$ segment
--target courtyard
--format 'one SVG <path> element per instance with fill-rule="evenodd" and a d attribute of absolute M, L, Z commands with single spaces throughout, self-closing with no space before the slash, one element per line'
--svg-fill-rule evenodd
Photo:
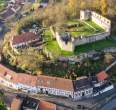
<path fill-rule="evenodd" d="M 86 36 L 84 37 L 89 36 L 99 33 L 104 32 L 104 28 L 103 30 L 100 26 L 93 22 L 88 20 L 89 21 L 83 21 L 75 20 L 71 20 L 67 22 L 65 28 L 65 32 L 67 32 L 73 37 Z"/>
<path fill-rule="evenodd" d="M 57 57 L 58 56 L 68 56 L 77 55 L 83 52 L 88 52 L 94 50 L 101 50 L 108 47 L 115 47 L 116 45 L 116 40 L 114 40 L 111 36 L 110 38 L 95 42 L 87 44 L 81 45 L 76 47 L 74 52 L 72 52 L 61 50 L 61 49 L 58 44 L 56 40 L 54 38 L 53 40 L 52 32 L 51 34 L 50 30 L 45 30 L 44 33 L 44 40 L 46 43 L 45 42 L 45 47 L 47 50 L 48 51 L 53 55 Z"/>

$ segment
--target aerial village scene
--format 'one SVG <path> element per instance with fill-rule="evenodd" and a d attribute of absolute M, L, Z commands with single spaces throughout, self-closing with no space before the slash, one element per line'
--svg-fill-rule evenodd
<path fill-rule="evenodd" d="M 116 110 L 116 0 L 0 0 L 0 110 Z"/>

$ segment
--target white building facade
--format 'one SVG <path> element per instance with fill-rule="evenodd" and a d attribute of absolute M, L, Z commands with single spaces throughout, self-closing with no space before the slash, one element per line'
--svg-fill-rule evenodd
<path fill-rule="evenodd" d="M 73 81 L 68 79 L 58 78 L 54 77 L 50 77 L 41 75 L 37 76 L 37 79 L 35 76 L 25 75 L 21 73 L 11 73 L 3 74 L 7 71 L 5 69 L 4 73 L 3 71 L 1 72 L 0 70 L 0 84 L 13 89 L 18 90 L 32 94 L 42 93 L 43 94 L 49 94 L 51 95 L 65 97 L 70 98 L 74 100 L 78 100 L 84 98 L 93 97 L 106 92 L 113 89 L 114 87 L 112 83 L 110 83 L 106 80 L 101 81 L 95 80 L 97 81 L 93 83 L 93 79 L 92 81 L 91 78 L 87 78 L 87 77 L 82 79 L 82 78 L 78 80 Z M 47 84 L 50 80 L 52 83 Z M 26 77 L 24 82 L 23 76 L 24 77 Z M 42 82 L 43 80 L 43 83 L 40 83 L 40 81 Z M 23 80 L 18 80 L 21 79 Z M 1 69 L 2 71 L 2 68 Z"/>

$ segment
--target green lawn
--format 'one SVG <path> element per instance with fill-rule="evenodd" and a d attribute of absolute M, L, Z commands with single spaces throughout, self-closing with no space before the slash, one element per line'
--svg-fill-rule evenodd
<path fill-rule="evenodd" d="M 44 39 L 46 42 L 45 46 L 47 50 L 53 54 L 53 55 L 58 56 L 67 56 L 76 55 L 83 52 L 87 52 L 93 50 L 100 50 L 104 48 L 112 46 L 116 46 L 116 41 L 110 38 L 110 39 L 98 41 L 93 43 L 83 45 L 79 46 L 77 46 L 74 52 L 70 52 L 61 50 L 56 40 L 52 40 L 52 36 L 51 38 L 52 35 L 50 31 L 48 30 L 47 29 L 44 33 Z"/>
<path fill-rule="evenodd" d="M 51 52 L 54 56 L 61 56 L 59 55 L 64 56 L 68 56 L 73 55 L 73 52 L 70 52 L 61 50 L 57 42 L 57 41 L 52 39 L 52 35 L 50 31 L 48 30 L 47 29 L 44 33 L 44 39 L 46 43 L 45 46 L 47 50 L 47 51 Z"/>
<path fill-rule="evenodd" d="M 93 27 L 100 32 L 104 32 L 104 29 L 95 23 L 91 21 L 86 21 L 87 23 Z"/>
<path fill-rule="evenodd" d="M 92 43 L 79 46 L 77 46 L 74 53 L 77 54 L 84 52 L 90 51 L 93 50 L 99 50 L 103 49 L 107 47 L 116 46 L 116 41 L 112 39 L 106 39 L 108 40 L 103 40 Z"/>
<path fill-rule="evenodd" d="M 65 24 L 80 24 L 80 26 L 79 27 L 75 27 L 68 29 L 65 30 L 71 33 L 70 34 L 74 37 L 77 37 L 82 35 L 85 36 L 89 36 L 90 35 L 99 33 L 104 31 L 102 28 L 93 22 L 91 21 L 87 21 L 86 23 L 82 22 L 80 22 L 77 20 L 73 20 L 69 21 Z M 88 23 L 89 25 L 85 24 Z M 92 26 L 89 26 L 90 24 Z"/>

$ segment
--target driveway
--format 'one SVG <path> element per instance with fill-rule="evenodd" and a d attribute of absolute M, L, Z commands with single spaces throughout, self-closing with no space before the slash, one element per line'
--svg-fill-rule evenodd
<path fill-rule="evenodd" d="M 6 97 L 5 103 L 6 101 L 7 105 L 10 105 L 12 98 L 16 96 L 16 94 L 26 94 L 35 98 L 36 98 L 52 102 L 63 107 L 63 108 L 67 108 L 67 110 L 69 109 L 70 110 L 70 109 L 75 110 L 77 110 L 77 106 L 81 107 L 80 106 L 80 105 L 89 110 L 89 109 L 91 110 L 95 110 L 90 108 L 94 108 L 95 105 L 96 107 L 96 103 L 100 104 L 102 99 L 103 101 L 101 102 L 103 102 L 105 98 L 112 97 L 110 96 L 116 93 L 116 89 L 115 89 L 104 94 L 100 96 L 93 98 L 79 101 L 75 102 L 67 98 L 53 96 L 38 94 L 28 94 L 23 92 L 19 92 L 14 90 L 1 85 L 0 84 L 0 88 L 3 89 Z M 109 105 L 112 109 L 113 106 L 114 108 L 116 104 L 116 100 L 110 104 L 110 100 L 107 106 L 107 104 L 100 110 L 110 110 L 109 106 L 108 108 Z M 107 109 L 103 108 L 106 106 Z M 79 110 L 81 110 L 80 108 Z"/>

